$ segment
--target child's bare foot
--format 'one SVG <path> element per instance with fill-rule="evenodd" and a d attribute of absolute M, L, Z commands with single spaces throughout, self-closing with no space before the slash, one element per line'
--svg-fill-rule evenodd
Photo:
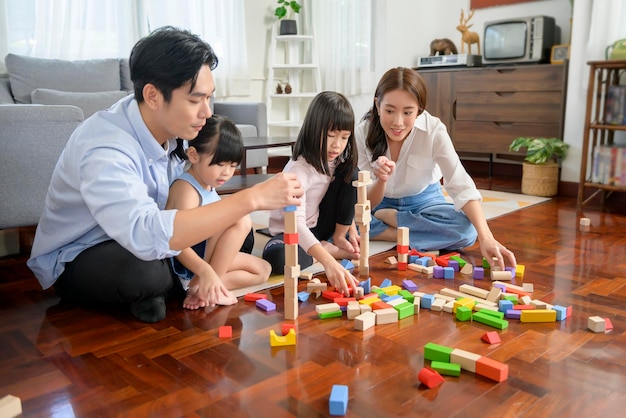
<path fill-rule="evenodd" d="M 217 305 L 224 305 L 222 306 L 232 305 L 236 304 L 238 301 L 236 297 L 229 291 L 228 294 L 226 294 L 220 293 L 216 302 Z"/>
<path fill-rule="evenodd" d="M 397 210 L 390 208 L 384 208 L 386 209 L 381 209 L 377 211 L 374 215 L 374 217 L 380 220 L 387 225 L 392 227 L 397 228 Z"/>
<path fill-rule="evenodd" d="M 337 260 L 350 259 L 358 259 L 360 255 L 358 253 L 340 248 L 333 244 L 326 241 L 321 241 L 320 243 L 325 250 Z"/>
<path fill-rule="evenodd" d="M 183 302 L 183 307 L 186 309 L 196 310 L 202 307 L 206 306 L 206 302 L 198 296 L 199 286 L 190 286 L 187 291 L 186 296 Z"/>

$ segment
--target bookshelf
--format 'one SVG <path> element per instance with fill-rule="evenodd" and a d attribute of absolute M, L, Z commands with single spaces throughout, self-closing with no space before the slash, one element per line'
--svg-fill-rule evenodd
<path fill-rule="evenodd" d="M 608 111 L 607 104 L 607 99 L 612 86 L 620 85 L 620 77 L 626 77 L 626 60 L 609 60 L 607 61 L 589 61 L 590 70 L 582 150 L 580 177 L 577 201 L 578 210 L 582 210 L 583 206 L 600 195 L 602 207 L 607 196 L 614 192 L 626 192 L 626 185 L 605 184 L 593 176 L 594 162 L 594 149 L 614 145 L 614 135 L 616 131 L 626 131 L 626 124 L 609 124 L 606 120 Z M 590 188 L 594 190 L 590 196 L 585 198 L 585 188 Z"/>

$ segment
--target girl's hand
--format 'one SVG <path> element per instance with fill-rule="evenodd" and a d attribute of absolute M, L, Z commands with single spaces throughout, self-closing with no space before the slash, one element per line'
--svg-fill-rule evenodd
<path fill-rule="evenodd" d="M 231 304 L 233 298 L 232 294 L 223 284 L 221 280 L 210 265 L 207 263 L 204 269 L 194 276 L 189 285 L 190 292 L 194 288 L 196 290 L 190 294 L 189 290 L 185 300 L 183 306 L 189 309 L 196 309 L 199 307 L 212 307 L 218 304 Z"/>
<path fill-rule="evenodd" d="M 344 250 L 351 254 L 346 258 L 358 259 L 360 255 L 360 247 L 359 242 L 360 238 L 357 233 L 355 238 L 353 234 L 351 229 L 350 231 L 348 240 L 346 237 L 345 233 L 335 233 L 333 236 L 333 244 L 339 248 L 339 249 Z M 356 227 L 355 230 L 356 233 Z"/>
<path fill-rule="evenodd" d="M 505 257 L 510 262 L 509 266 L 515 268 L 516 266 L 516 260 L 513 252 L 509 250 L 503 245 L 493 238 L 489 238 L 481 241 L 480 243 L 481 253 L 487 260 L 490 264 L 494 263 L 493 258 L 496 258 L 499 266 L 501 270 L 505 270 Z"/>
<path fill-rule="evenodd" d="M 374 165 L 374 174 L 380 181 L 386 182 L 393 173 L 395 169 L 395 162 L 391 160 L 384 156 L 379 156 Z"/>
<path fill-rule="evenodd" d="M 330 284 L 342 293 L 347 296 L 349 295 L 349 287 L 356 290 L 358 283 L 352 274 L 347 270 L 336 260 L 332 260 L 324 265 L 326 276 Z"/>

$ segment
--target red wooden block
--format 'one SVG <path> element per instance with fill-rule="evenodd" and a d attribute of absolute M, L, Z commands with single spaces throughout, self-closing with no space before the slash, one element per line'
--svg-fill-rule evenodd
<path fill-rule="evenodd" d="M 481 338 L 483 341 L 489 344 L 496 344 L 501 343 L 501 340 L 499 335 L 496 331 L 492 331 L 484 334 Z"/>
<path fill-rule="evenodd" d="M 298 233 L 285 233 L 284 236 L 283 240 L 285 244 L 298 244 Z"/>
<path fill-rule="evenodd" d="M 407 271 L 408 267 L 408 263 L 404 262 L 398 262 L 397 267 L 398 270 L 401 271 Z"/>
<path fill-rule="evenodd" d="M 604 318 L 605 322 L 605 331 L 608 331 L 613 330 L 613 326 L 611 320 L 608 318 Z"/>
<path fill-rule="evenodd" d="M 220 326 L 219 329 L 218 334 L 219 332 L 219 338 L 231 338 L 232 336 L 232 326 Z"/>
<path fill-rule="evenodd" d="M 343 297 L 336 298 L 334 299 L 334 303 L 336 303 L 341 306 L 347 306 L 349 301 L 356 301 L 356 299 L 352 297 L 348 297 L 342 296 Z"/>
<path fill-rule="evenodd" d="M 435 260 L 436 264 L 442 267 L 447 267 L 448 265 L 449 260 L 447 257 L 443 257 L 439 256 L 441 257 L 436 257 Z"/>
<path fill-rule="evenodd" d="M 244 301 L 253 302 L 254 302 L 259 299 L 267 299 L 267 295 L 266 294 L 250 293 L 249 293 L 244 296 Z"/>
<path fill-rule="evenodd" d="M 282 336 L 286 336 L 289 332 L 290 329 L 294 329 L 294 333 L 296 331 L 295 328 L 295 324 L 293 324 L 285 323 L 281 325 L 281 328 Z"/>
<path fill-rule="evenodd" d="M 371 306 L 372 310 L 376 310 L 390 308 L 394 307 L 382 301 L 378 301 L 371 304 Z"/>
<path fill-rule="evenodd" d="M 512 309 L 517 310 L 534 310 L 535 308 L 535 306 L 531 305 L 514 305 Z"/>
<path fill-rule="evenodd" d="M 571 317 L 572 313 L 572 307 L 571 305 L 566 308 L 566 318 L 567 318 Z"/>
<path fill-rule="evenodd" d="M 344 295 L 338 292 L 327 290 L 322 292 L 322 296 L 323 298 L 333 302 L 337 298 L 342 298 L 345 296 Z"/>
<path fill-rule="evenodd" d="M 423 367 L 418 374 L 418 380 L 429 388 L 431 389 L 441 384 L 445 381 L 443 377 L 436 371 L 426 367 Z"/>
<path fill-rule="evenodd" d="M 476 373 L 482 376 L 498 382 L 504 382 L 508 377 L 508 365 L 484 356 L 476 361 Z"/>
<path fill-rule="evenodd" d="M 409 246 L 407 245 L 397 245 L 397 253 L 400 254 L 408 254 L 409 252 Z"/>

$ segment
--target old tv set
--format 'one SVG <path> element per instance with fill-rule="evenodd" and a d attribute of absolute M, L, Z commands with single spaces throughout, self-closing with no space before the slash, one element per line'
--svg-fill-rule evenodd
<path fill-rule="evenodd" d="M 549 61 L 552 46 L 559 43 L 560 39 L 558 28 L 555 23 L 555 19 L 548 16 L 532 16 L 520 18 L 513 18 L 487 22 L 484 25 L 483 48 L 483 64 L 524 63 L 537 63 Z"/>

